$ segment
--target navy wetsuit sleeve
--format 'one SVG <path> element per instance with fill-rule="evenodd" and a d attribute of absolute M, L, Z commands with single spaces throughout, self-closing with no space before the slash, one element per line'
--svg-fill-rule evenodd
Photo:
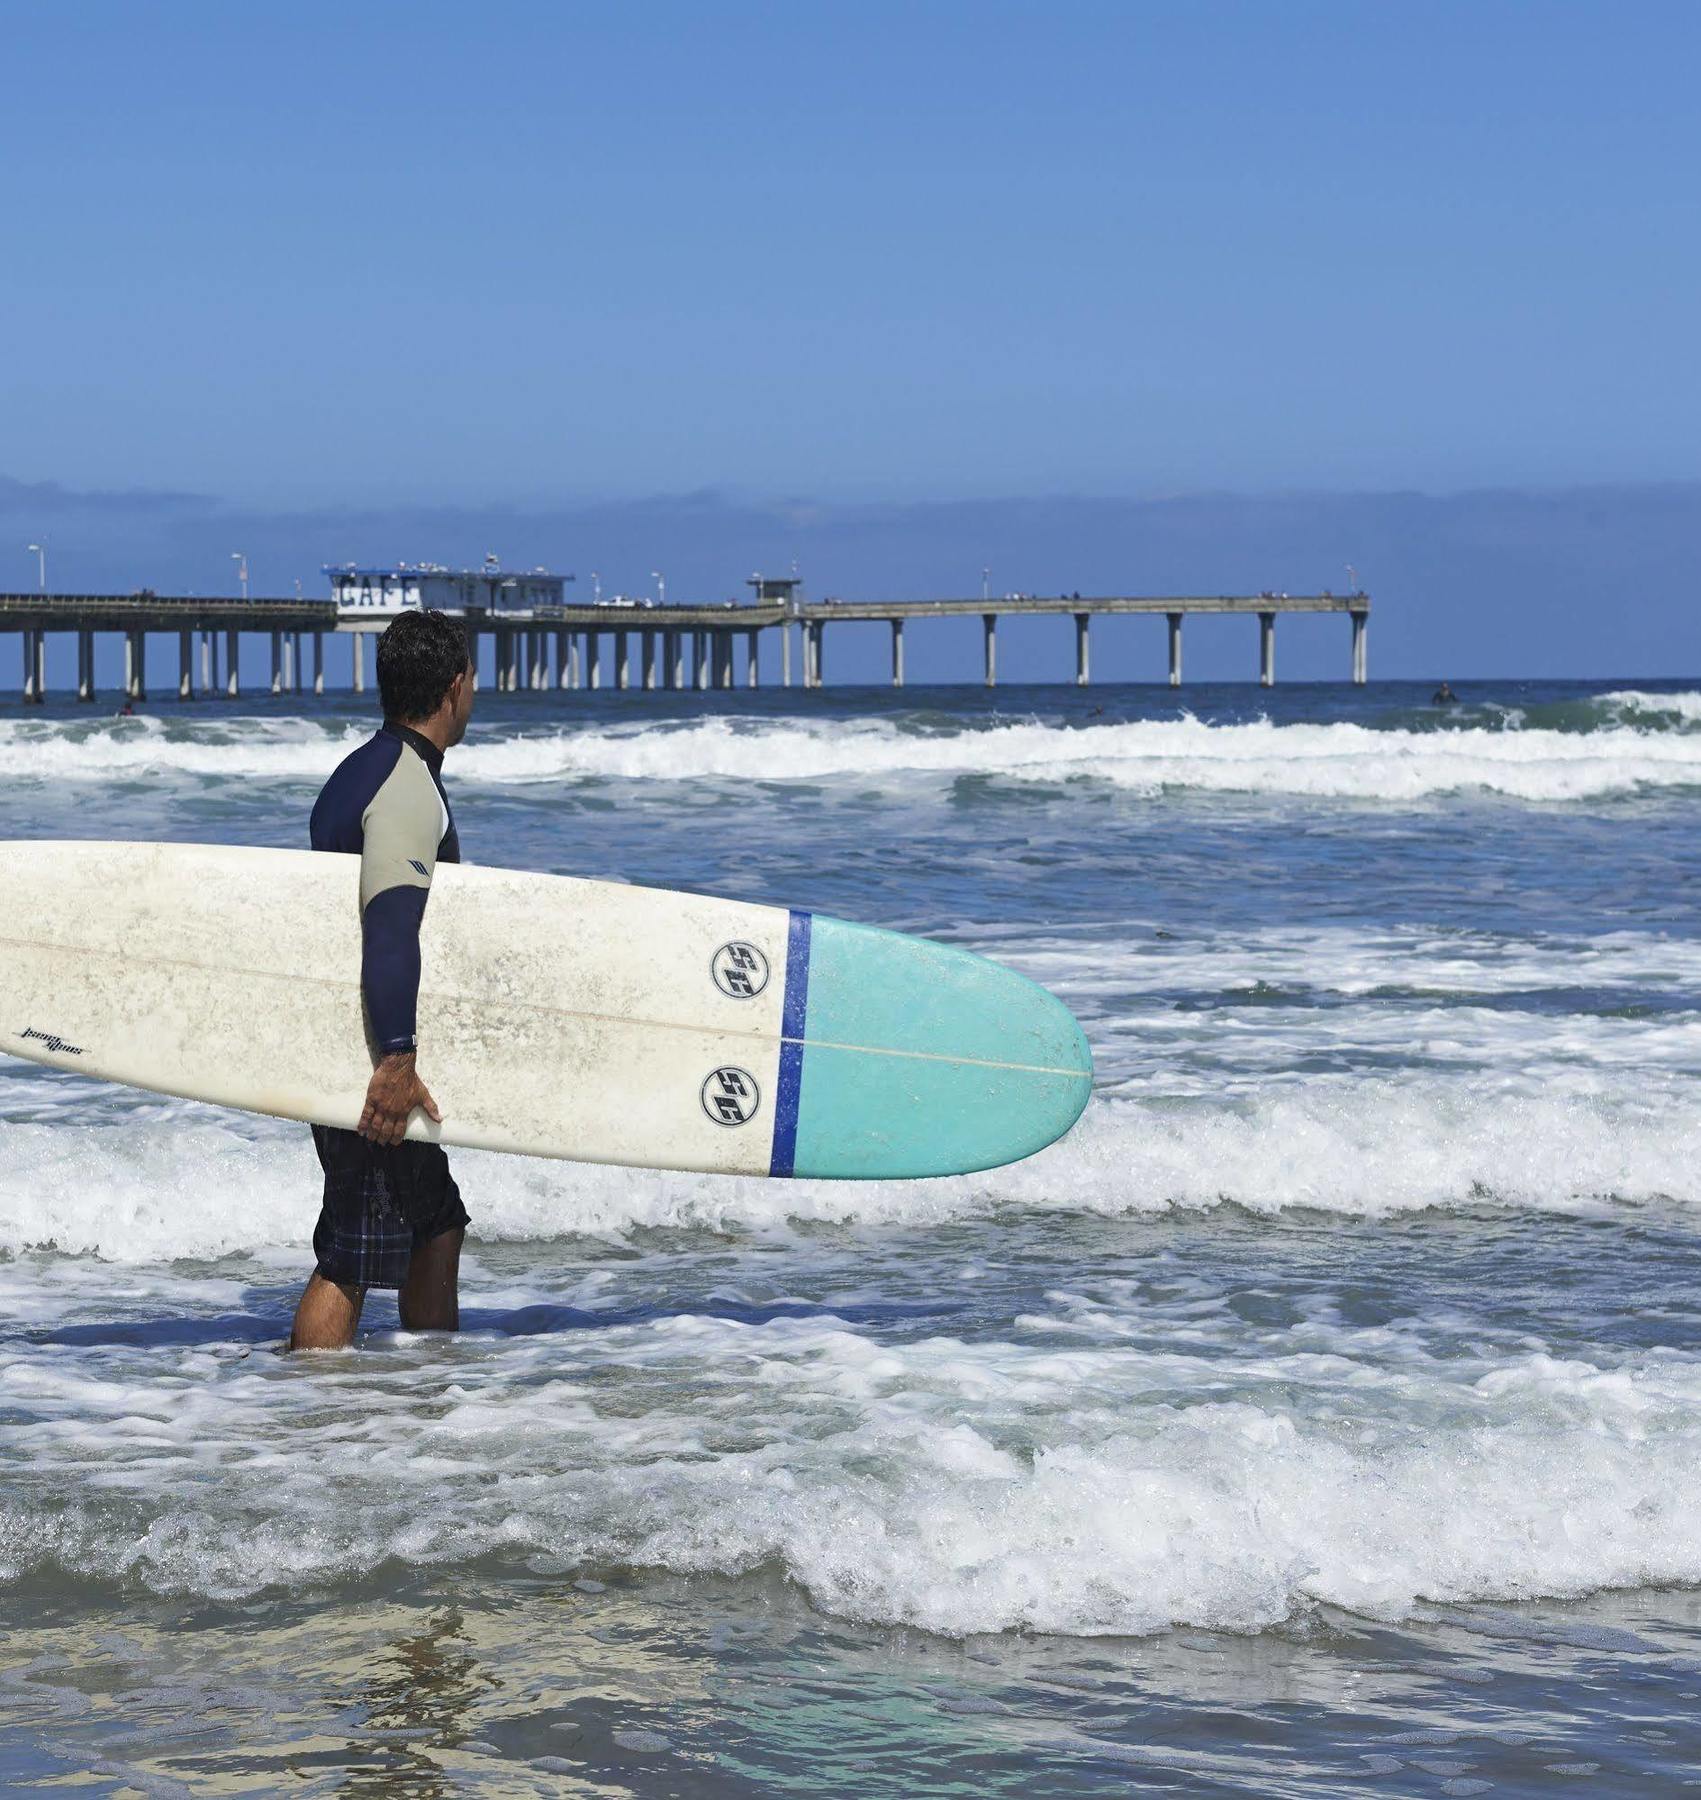
<path fill-rule="evenodd" d="M 416 1046 L 417 1000 L 421 966 L 419 935 L 442 834 L 445 811 L 429 771 L 412 751 L 406 749 L 368 806 L 363 819 L 361 894 L 363 947 L 362 987 L 373 1037 L 379 1052 L 412 1051 Z"/>
<path fill-rule="evenodd" d="M 398 886 L 376 893 L 362 915 L 362 988 L 376 1046 L 383 1053 L 410 1051 L 416 1048 L 417 1000 L 421 966 L 419 933 L 428 893 L 422 886 Z"/>

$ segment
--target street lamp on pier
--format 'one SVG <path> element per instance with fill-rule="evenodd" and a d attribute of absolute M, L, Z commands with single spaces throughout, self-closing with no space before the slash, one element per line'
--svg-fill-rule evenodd
<path fill-rule="evenodd" d="M 652 578 L 658 583 L 658 604 L 665 607 L 666 603 L 666 588 L 664 575 L 657 571 L 652 571 Z"/>
<path fill-rule="evenodd" d="M 41 593 L 45 595 L 47 591 L 45 571 L 45 549 L 43 545 L 33 543 L 28 546 L 29 551 L 38 555 L 38 565 L 39 585 Z"/>
<path fill-rule="evenodd" d="M 242 599 L 247 600 L 249 593 L 248 583 L 249 575 L 245 553 L 231 553 L 233 559 L 238 565 L 238 573 Z"/>

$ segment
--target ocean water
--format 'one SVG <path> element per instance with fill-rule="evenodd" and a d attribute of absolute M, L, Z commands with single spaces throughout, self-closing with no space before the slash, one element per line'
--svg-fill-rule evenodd
<path fill-rule="evenodd" d="M 377 1295 L 351 1353 L 291 1360 L 276 1353 L 309 1260 L 318 1171 L 304 1129 L 0 1062 L 0 1790 L 101 1794 L 1068 1795 L 1666 1794 L 1701 1781 L 1701 692 L 1692 684 L 1473 684 L 1443 713 L 1416 686 L 938 690 L 485 697 L 447 773 L 468 858 L 794 904 L 945 938 L 1008 961 L 1067 998 L 1094 1042 L 1097 1092 L 1074 1134 L 1030 1163 L 961 1180 L 866 1186 L 711 1179 L 460 1153 L 456 1167 L 473 1218 L 458 1339 L 409 1337 Z M 371 724 L 347 699 L 157 707 L 138 720 L 0 708 L 0 838 L 64 835 L 300 844 L 317 783 Z"/>

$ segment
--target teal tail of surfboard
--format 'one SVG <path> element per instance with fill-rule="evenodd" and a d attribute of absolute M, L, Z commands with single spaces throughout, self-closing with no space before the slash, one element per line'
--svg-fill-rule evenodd
<path fill-rule="evenodd" d="M 1078 1118 L 1091 1090 L 1090 1046 L 1071 1012 L 1045 989 L 987 958 L 926 940 L 802 913 L 792 914 L 773 1174 L 860 1179 L 937 1176 L 991 1168 L 1029 1156 L 1059 1138 Z"/>

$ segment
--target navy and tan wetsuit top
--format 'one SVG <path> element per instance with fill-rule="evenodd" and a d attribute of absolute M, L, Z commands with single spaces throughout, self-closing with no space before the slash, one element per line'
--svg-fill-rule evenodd
<path fill-rule="evenodd" d="M 327 781 L 311 811 L 311 848 L 361 856 L 359 896 L 363 937 L 362 988 L 375 1045 L 381 1053 L 414 1050 L 420 965 L 419 932 L 434 869 L 439 862 L 459 862 L 459 843 L 441 778 L 442 753 L 423 734 L 389 720 L 373 737 L 343 760 Z"/>

